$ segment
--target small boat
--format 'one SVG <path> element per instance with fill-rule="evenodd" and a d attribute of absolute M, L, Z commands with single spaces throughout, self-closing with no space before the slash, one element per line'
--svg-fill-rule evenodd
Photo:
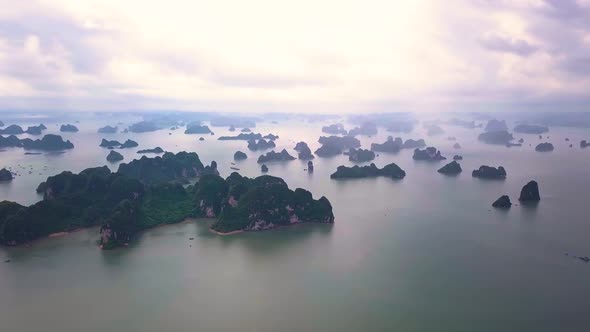
<path fill-rule="evenodd" d="M 230 167 L 230 169 L 235 170 L 241 170 L 238 168 L 234 167 Z"/>

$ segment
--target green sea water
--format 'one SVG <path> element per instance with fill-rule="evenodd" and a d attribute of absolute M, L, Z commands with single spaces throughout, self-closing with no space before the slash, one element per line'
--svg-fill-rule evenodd
<path fill-rule="evenodd" d="M 463 173 L 453 178 L 435 172 L 445 163 L 413 162 L 410 149 L 396 154 L 380 153 L 375 162 L 379 167 L 394 161 L 408 173 L 405 179 L 397 181 L 384 178 L 338 181 L 328 178 L 338 165 L 351 165 L 346 156 L 314 160 L 315 173 L 307 174 L 303 160 L 269 165 L 271 175 L 283 177 L 291 188 L 301 187 L 311 191 L 316 199 L 324 195 L 331 200 L 336 218 L 335 225 L 303 225 L 271 231 L 220 236 L 208 232 L 209 220 L 194 220 L 146 231 L 127 248 L 102 252 L 96 245 L 98 229 L 81 230 L 65 236 L 42 239 L 28 247 L 2 248 L 0 268 L 0 325 L 2 331 L 473 331 L 587 331 L 590 325 L 590 266 L 570 255 L 590 256 L 590 149 L 579 149 L 580 139 L 590 139 L 590 130 L 552 127 L 548 139 L 539 140 L 537 135 L 515 135 L 526 139 L 523 148 L 485 145 L 476 140 L 479 131 L 444 126 L 448 134 L 428 138 L 421 127 L 402 138 L 424 138 L 448 157 L 458 153 L 464 155 Z M 63 170 L 79 171 L 88 167 L 107 164 L 115 171 L 117 166 L 104 161 L 109 151 L 98 147 L 101 137 L 123 140 L 129 137 L 139 142 L 139 148 L 122 151 L 127 161 L 138 156 L 135 150 L 159 146 L 169 151 L 196 151 L 205 164 L 216 159 L 222 176 L 227 176 L 235 166 L 243 176 L 259 176 L 258 154 L 247 150 L 245 141 L 216 141 L 216 137 L 230 133 L 224 128 L 213 128 L 216 134 L 198 142 L 198 136 L 167 130 L 141 134 L 96 135 L 96 128 L 109 123 L 95 119 L 80 122 L 80 133 L 65 134 L 77 147 L 61 155 L 25 155 L 18 148 L 0 152 L 1 166 L 23 167 L 23 174 L 11 183 L 0 183 L 0 198 L 30 204 L 40 199 L 33 191 L 40 181 Z M 292 155 L 296 141 L 305 140 L 315 151 L 322 123 L 264 123 L 259 124 L 255 132 L 278 134 L 277 149 L 287 148 Z M 491 202 L 505 193 L 516 203 L 521 186 L 533 179 L 539 182 L 542 200 L 536 207 L 513 206 L 509 211 L 491 209 Z M 471 177 L 471 171 L 483 164 L 504 166 L 509 174 L 505 181 L 483 181 Z M 533 146 L 542 141 L 551 141 L 557 149 L 549 153 L 536 153 Z M 360 137 L 365 149 L 373 142 L 383 142 L 389 133 L 382 130 L 376 137 Z M 248 159 L 231 166 L 233 154 L 238 149 L 248 153 Z M 446 136 L 455 136 L 463 148 L 455 151 Z M 56 126 L 51 123 L 47 132 L 56 132 Z"/>

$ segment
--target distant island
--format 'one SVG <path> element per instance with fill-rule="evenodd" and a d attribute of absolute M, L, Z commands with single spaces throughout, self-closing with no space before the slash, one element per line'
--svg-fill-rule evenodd
<path fill-rule="evenodd" d="M 160 147 L 155 147 L 157 148 L 150 149 L 146 149 L 137 151 L 138 154 L 145 154 L 149 153 L 160 154 L 166 152 Z"/>
<path fill-rule="evenodd" d="M 336 135 L 345 135 L 349 132 L 347 132 L 342 124 L 333 124 L 326 126 L 322 127 L 322 132 L 329 134 Z"/>
<path fill-rule="evenodd" d="M 264 155 L 259 156 L 258 160 L 256 161 L 259 163 L 264 163 L 276 161 L 288 161 L 295 160 L 296 158 L 290 155 L 286 150 L 287 149 L 283 149 L 282 151 L 278 153 L 274 151 L 271 151 Z"/>
<path fill-rule="evenodd" d="M 479 140 L 489 144 L 498 144 L 505 145 L 509 143 L 514 139 L 512 134 L 511 134 L 506 130 L 499 130 L 497 131 L 490 131 L 482 133 L 478 136 Z"/>
<path fill-rule="evenodd" d="M 358 166 L 356 165 L 352 167 L 340 166 L 339 165 L 335 173 L 331 174 L 330 179 L 352 179 L 356 178 L 379 177 L 379 176 L 388 177 L 395 179 L 403 179 L 407 173 L 394 163 L 392 163 L 387 165 L 382 168 L 378 168 L 373 162 L 369 166 Z"/>
<path fill-rule="evenodd" d="M 321 136 L 318 141 L 322 146 L 315 151 L 315 154 L 320 157 L 329 157 L 342 154 L 343 151 L 352 148 L 359 148 L 361 145 L 359 140 L 351 136 Z"/>
<path fill-rule="evenodd" d="M 534 125 L 524 124 L 520 124 L 514 127 L 514 132 L 528 134 L 541 134 L 545 133 L 549 131 L 549 128 L 546 126 Z"/>
<path fill-rule="evenodd" d="M 447 158 L 441 155 L 441 152 L 434 147 L 428 147 L 423 150 L 416 148 L 414 151 L 413 158 L 414 160 L 429 161 L 435 161 L 446 160 Z"/>
<path fill-rule="evenodd" d="M 547 152 L 555 150 L 553 144 L 546 142 L 545 143 L 541 143 L 536 146 L 535 149 L 538 152 Z"/>
<path fill-rule="evenodd" d="M 298 152 L 298 159 L 303 160 L 309 160 L 314 159 L 314 155 L 312 154 L 311 150 L 307 144 L 306 142 L 300 141 L 302 142 L 298 142 L 294 148 L 294 150 Z"/>
<path fill-rule="evenodd" d="M 257 140 L 262 139 L 262 135 L 259 133 L 241 133 L 235 136 L 221 136 L 217 139 L 220 140 L 244 140 L 248 141 L 253 140 Z"/>
<path fill-rule="evenodd" d="M 204 126 L 199 123 L 192 123 L 187 125 L 186 130 L 183 132 L 186 134 L 211 134 L 212 132 L 208 126 Z"/>
<path fill-rule="evenodd" d="M 99 128 L 97 132 L 100 133 L 106 133 L 108 134 L 113 133 L 117 133 L 118 129 L 118 127 L 116 126 L 111 126 L 107 125 L 107 126 Z"/>
<path fill-rule="evenodd" d="M 18 147 L 23 148 L 27 150 L 35 150 L 54 151 L 65 150 L 74 148 L 74 145 L 68 140 L 65 142 L 61 136 L 52 134 L 47 134 L 41 139 L 33 140 L 29 138 L 21 139 L 13 135 L 6 137 L 0 136 L 0 147 Z"/>
<path fill-rule="evenodd" d="M 247 146 L 249 150 L 253 151 L 269 149 L 276 147 L 276 145 L 273 140 L 268 140 L 268 141 L 263 138 L 262 138 L 257 141 L 254 139 L 249 140 Z"/>
<path fill-rule="evenodd" d="M 462 169 L 459 163 L 455 160 L 453 160 L 453 161 L 443 166 L 442 168 L 438 169 L 438 172 L 442 174 L 450 175 L 454 175 L 458 174 L 462 172 Z"/>
<path fill-rule="evenodd" d="M 505 167 L 500 166 L 497 168 L 484 165 L 482 165 L 479 169 L 475 170 L 473 170 L 472 175 L 474 177 L 486 179 L 505 179 L 507 174 L 504 168 Z"/>
<path fill-rule="evenodd" d="M 356 149 L 352 148 L 348 150 L 349 161 L 358 162 L 366 162 L 375 159 L 375 154 L 373 151 L 359 148 L 360 149 Z"/>
<path fill-rule="evenodd" d="M 61 125 L 60 130 L 60 132 L 78 132 L 79 130 L 75 125 L 69 124 L 64 124 L 66 125 Z"/>

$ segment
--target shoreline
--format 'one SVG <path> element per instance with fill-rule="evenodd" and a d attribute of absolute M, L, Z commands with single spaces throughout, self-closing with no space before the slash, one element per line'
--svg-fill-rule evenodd
<path fill-rule="evenodd" d="M 240 230 L 233 231 L 229 232 L 226 232 L 226 233 L 213 230 L 214 229 L 209 228 L 209 231 L 217 235 L 224 236 L 237 234 L 245 232 L 246 231 Z"/>

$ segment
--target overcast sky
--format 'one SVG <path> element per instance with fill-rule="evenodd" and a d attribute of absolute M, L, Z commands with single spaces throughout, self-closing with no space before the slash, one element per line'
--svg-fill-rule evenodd
<path fill-rule="evenodd" d="M 411 110 L 533 110 L 538 109 L 579 110 L 590 104 L 590 0 L 406 0 L 354 0 L 246 0 L 169 0 L 161 1 L 131 0 L 0 0 L 0 109 L 116 110 L 167 109 L 238 111 L 358 112 Z"/>

